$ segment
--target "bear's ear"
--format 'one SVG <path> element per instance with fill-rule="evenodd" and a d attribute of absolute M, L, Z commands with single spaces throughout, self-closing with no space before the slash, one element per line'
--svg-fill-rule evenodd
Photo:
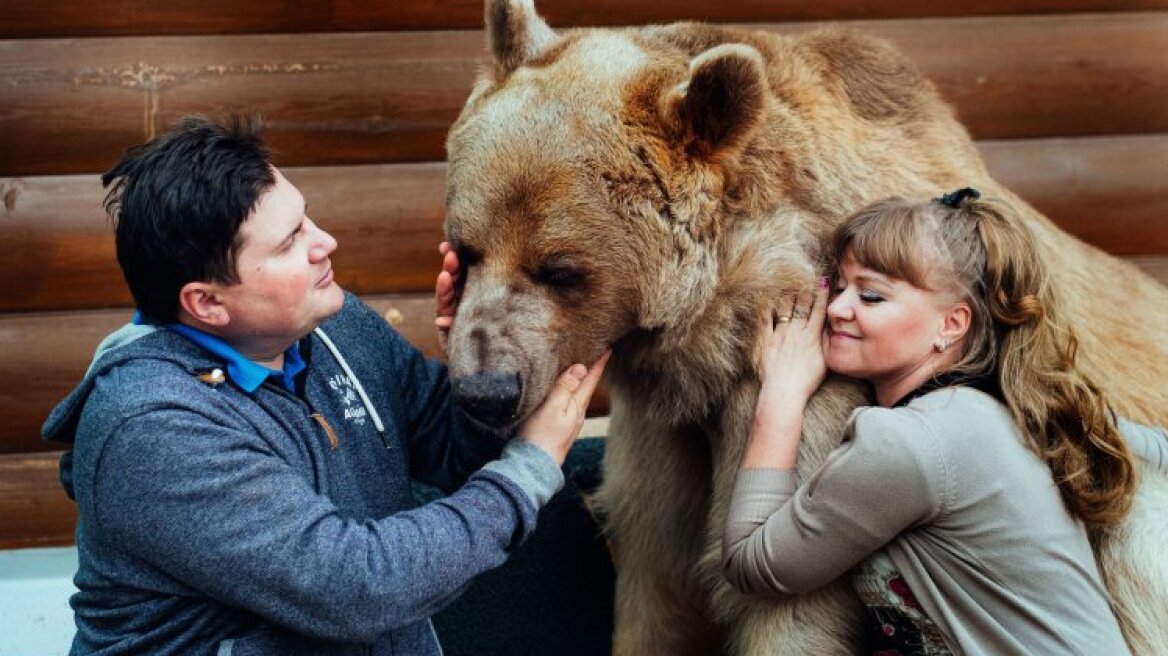
<path fill-rule="evenodd" d="M 703 52 L 690 62 L 690 78 L 666 94 L 663 110 L 667 123 L 671 125 L 693 155 L 708 159 L 743 146 L 761 120 L 770 94 L 764 60 L 757 50 L 744 44 L 725 44 Z"/>
<path fill-rule="evenodd" d="M 489 45 L 498 65 L 504 74 L 508 74 L 551 46 L 558 38 L 554 31 L 536 13 L 533 0 L 485 0 L 485 19 Z"/>

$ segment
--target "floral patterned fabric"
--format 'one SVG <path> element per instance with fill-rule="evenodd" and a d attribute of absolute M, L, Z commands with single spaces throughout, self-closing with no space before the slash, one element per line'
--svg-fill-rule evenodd
<path fill-rule="evenodd" d="M 874 656 L 951 656 L 953 652 L 949 649 L 939 628 L 924 612 L 910 588 L 886 554 L 877 552 L 853 569 L 852 582 L 865 607 L 867 616 L 866 637 Z"/>

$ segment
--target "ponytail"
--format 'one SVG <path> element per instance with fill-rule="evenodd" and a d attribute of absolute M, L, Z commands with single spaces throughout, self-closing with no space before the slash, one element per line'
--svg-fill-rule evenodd
<path fill-rule="evenodd" d="M 1116 525 L 1130 509 L 1137 482 L 1137 473 L 1128 449 L 1101 390 L 1077 366 L 1077 341 L 1071 326 L 1061 314 L 1047 271 L 1034 252 L 1033 237 L 1016 216 L 999 204 L 967 202 L 968 212 L 977 216 L 978 232 L 985 250 L 984 297 L 997 334 L 999 382 L 1012 416 L 1036 453 L 1046 461 L 1068 508 L 1091 528 L 1100 529 Z"/>

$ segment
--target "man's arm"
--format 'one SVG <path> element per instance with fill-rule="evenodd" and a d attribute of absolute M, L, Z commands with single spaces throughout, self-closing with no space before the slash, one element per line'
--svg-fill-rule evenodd
<path fill-rule="evenodd" d="M 220 426 L 195 410 L 140 414 L 121 425 L 102 453 L 92 497 L 101 534 L 122 549 L 201 593 L 312 637 L 369 642 L 390 630 L 427 618 L 455 598 L 475 575 L 501 564 L 510 552 L 534 527 L 537 509 L 563 481 L 556 461 L 532 445 L 517 443 L 490 469 L 475 473 L 463 487 L 448 498 L 376 521 L 354 519 L 341 514 L 327 497 L 316 494 L 299 473 L 247 431 Z"/>
<path fill-rule="evenodd" d="M 247 424 L 232 425 L 224 414 L 209 414 L 194 402 L 161 408 L 134 408 L 137 413 L 123 419 L 125 407 L 111 406 L 118 423 L 96 458 L 91 487 L 81 499 L 103 540 L 204 594 L 310 636 L 348 641 L 371 641 L 387 631 L 427 618 L 455 598 L 475 575 L 498 565 L 534 528 L 537 512 L 564 483 L 560 465 L 583 423 L 584 409 L 604 369 L 604 357 L 589 370 L 577 363 L 561 375 L 549 395 L 524 426 L 532 437 L 510 441 L 501 457 L 474 473 L 463 487 L 445 499 L 383 518 L 355 518 L 341 513 L 328 497 L 314 492 L 307 473 L 292 466 Z"/>

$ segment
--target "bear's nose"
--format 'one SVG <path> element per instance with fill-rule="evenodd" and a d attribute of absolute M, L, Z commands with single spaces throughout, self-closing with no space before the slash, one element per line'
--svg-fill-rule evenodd
<path fill-rule="evenodd" d="M 517 414 L 521 393 L 520 376 L 516 373 L 479 372 L 453 380 L 454 393 L 464 411 L 476 420 L 488 426 L 502 428 L 518 419 Z"/>

